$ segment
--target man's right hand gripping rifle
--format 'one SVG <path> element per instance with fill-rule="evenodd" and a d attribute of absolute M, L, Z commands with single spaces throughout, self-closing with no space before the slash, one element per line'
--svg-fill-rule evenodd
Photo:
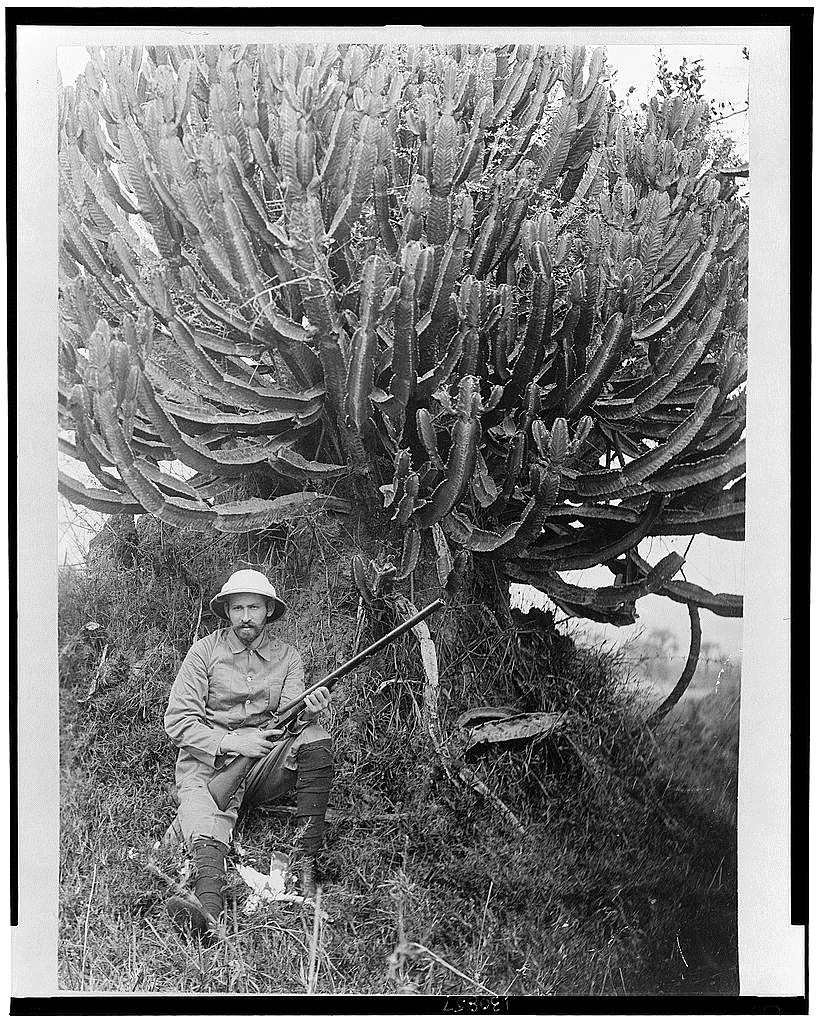
<path fill-rule="evenodd" d="M 280 725 L 275 727 L 261 728 L 242 728 L 229 733 L 221 744 L 221 753 L 226 754 L 234 754 L 255 759 L 270 753 L 287 734 L 287 726 Z M 304 699 L 305 708 L 310 715 L 317 716 L 331 703 L 331 694 L 327 687 L 322 686 L 318 690 L 307 693 Z"/>

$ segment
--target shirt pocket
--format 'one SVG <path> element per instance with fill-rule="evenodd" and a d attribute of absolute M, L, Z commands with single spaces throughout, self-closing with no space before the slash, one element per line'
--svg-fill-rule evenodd
<path fill-rule="evenodd" d="M 247 698 L 249 687 L 245 680 L 245 674 L 237 670 L 231 661 L 224 659 L 219 659 L 213 664 L 209 684 L 208 704 L 210 709 L 218 716 L 241 706 Z"/>

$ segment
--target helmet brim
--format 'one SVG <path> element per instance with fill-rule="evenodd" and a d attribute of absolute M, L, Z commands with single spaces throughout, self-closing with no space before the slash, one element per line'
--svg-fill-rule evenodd
<path fill-rule="evenodd" d="M 225 604 L 226 599 L 232 595 L 231 593 L 225 594 L 221 593 L 212 598 L 210 602 L 211 611 L 219 618 L 230 622 Z M 280 599 L 267 594 L 259 594 L 267 601 L 274 603 L 274 609 L 267 613 L 267 622 L 271 623 L 282 617 L 287 609 L 286 604 Z"/>

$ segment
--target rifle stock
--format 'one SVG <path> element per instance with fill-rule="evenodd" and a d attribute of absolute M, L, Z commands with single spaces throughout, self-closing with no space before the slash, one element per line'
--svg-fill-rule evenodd
<path fill-rule="evenodd" d="M 310 686 L 297 698 L 280 709 L 276 715 L 261 725 L 259 729 L 284 728 L 293 722 L 303 709 L 306 697 L 324 685 L 332 690 L 337 681 L 365 660 L 398 638 L 444 605 L 442 599 L 437 599 L 426 607 L 318 681 Z M 247 776 L 257 759 L 238 755 L 217 771 L 206 787 L 220 810 L 225 810 L 234 794 Z"/>

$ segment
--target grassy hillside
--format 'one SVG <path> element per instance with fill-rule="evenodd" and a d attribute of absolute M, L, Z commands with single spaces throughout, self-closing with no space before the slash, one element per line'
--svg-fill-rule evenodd
<path fill-rule="evenodd" d="M 357 632 L 357 606 L 346 575 L 345 538 L 322 536 L 280 538 L 267 550 L 242 550 L 229 538 L 219 546 L 195 533 L 170 534 L 144 516 L 136 536 L 100 545 L 86 568 L 64 570 L 60 582 L 61 756 L 60 984 L 66 989 L 87 991 L 582 994 L 736 992 L 735 863 L 736 703 L 716 694 L 677 710 L 653 736 L 641 724 L 646 714 L 628 668 L 611 651 L 586 649 L 519 616 L 507 631 L 469 620 L 453 651 L 441 651 L 443 723 L 447 728 L 467 706 L 488 703 L 567 712 L 565 739 L 482 754 L 471 763 L 477 774 L 526 826 L 523 835 L 469 788 L 456 788 L 439 770 L 422 727 L 420 666 L 413 642 L 398 646 L 385 663 L 356 672 L 336 693 L 331 718 L 338 772 L 322 860 L 324 920 L 307 908 L 276 904 L 247 917 L 242 910 L 247 890 L 231 870 L 229 938 L 207 949 L 180 941 L 163 913 L 170 886 L 144 869 L 144 856 L 172 818 L 173 749 L 162 731 L 162 714 L 175 671 L 192 640 L 214 628 L 202 605 L 237 556 L 266 563 L 296 607 L 284 627 L 319 672 L 340 638 Z M 287 849 L 293 825 L 287 813 L 254 813 L 241 820 L 238 837 L 245 860 L 266 871 L 271 850 Z M 180 865 L 169 860 L 162 868 L 175 879 Z"/>

